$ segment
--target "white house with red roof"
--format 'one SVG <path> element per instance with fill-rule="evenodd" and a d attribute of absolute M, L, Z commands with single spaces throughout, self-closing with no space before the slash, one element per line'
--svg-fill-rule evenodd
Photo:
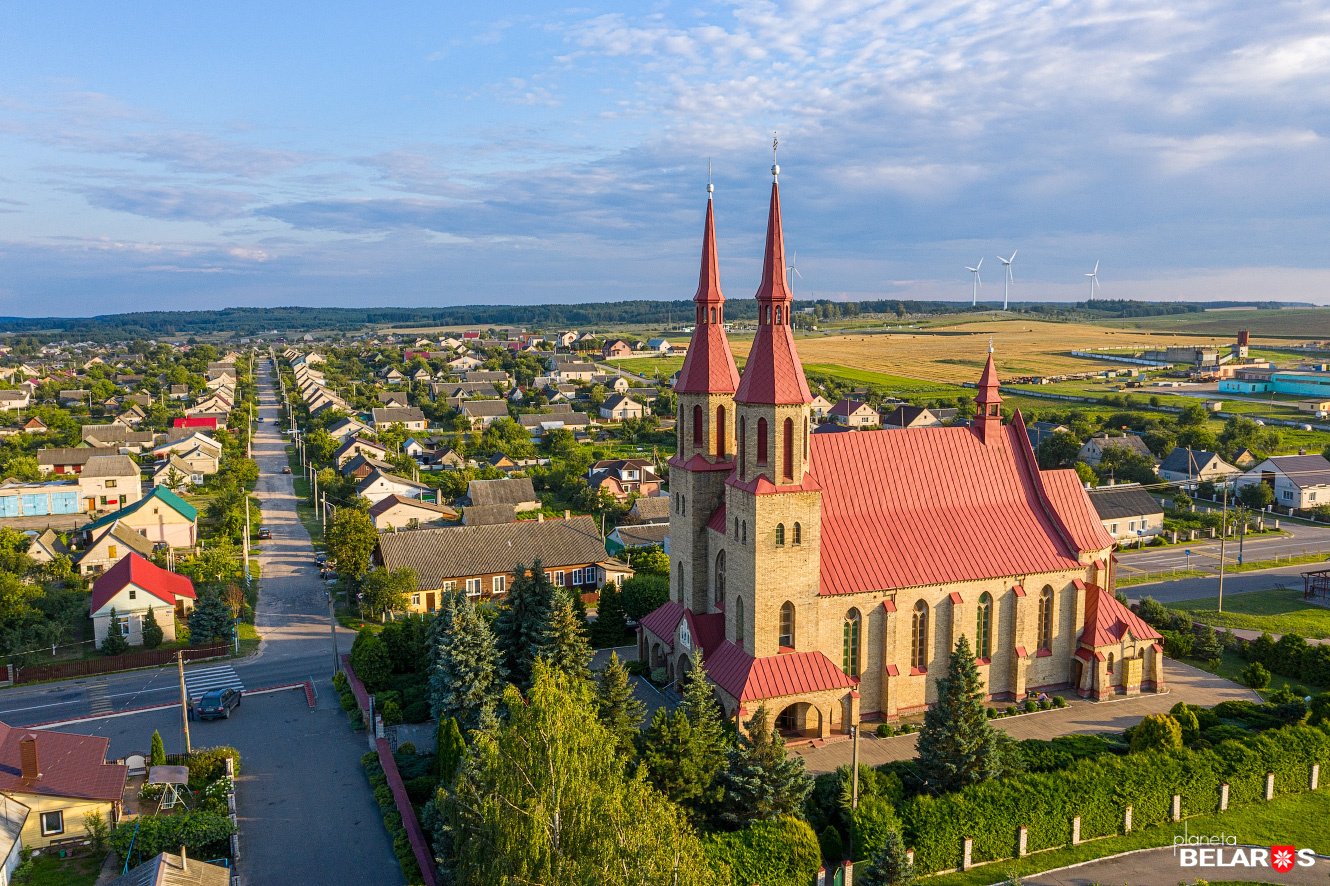
<path fill-rule="evenodd" d="M 109 630 L 111 613 L 114 608 L 123 635 L 131 645 L 141 645 L 143 624 L 150 611 L 163 632 L 165 641 L 175 640 L 175 615 L 185 616 L 192 608 L 197 598 L 191 579 L 162 568 L 136 553 L 129 553 L 100 575 L 91 588 L 90 616 L 94 623 L 95 646 L 101 648 Z"/>
<path fill-rule="evenodd" d="M 742 722 L 762 705 L 790 735 L 826 738 L 864 720 L 891 719 L 925 708 L 937 698 L 937 681 L 962 635 L 976 652 L 987 693 L 992 699 L 1021 699 L 1034 690 L 1067 689 L 1094 698 L 1164 689 L 1163 656 L 1158 634 L 1135 618 L 1112 594 L 1112 541 L 1073 471 L 1040 471 L 1019 414 L 1004 424 L 992 353 L 978 381 L 977 416 L 971 425 L 811 435 L 811 394 L 794 344 L 778 184 L 773 179 L 763 271 L 758 288 L 758 327 L 741 376 L 725 337 L 712 202 L 708 200 L 692 343 L 676 383 L 678 452 L 670 461 L 671 601 L 641 620 L 639 654 L 677 679 L 691 668 L 703 665 L 726 712 Z"/>

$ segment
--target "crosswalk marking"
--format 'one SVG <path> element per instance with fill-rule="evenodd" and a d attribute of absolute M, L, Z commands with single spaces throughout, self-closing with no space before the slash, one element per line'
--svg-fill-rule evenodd
<path fill-rule="evenodd" d="M 92 714 L 101 714 L 110 713 L 114 708 L 108 690 L 108 685 L 105 680 L 99 680 L 89 684 L 86 690 L 88 697 L 89 709 Z"/>
<path fill-rule="evenodd" d="M 232 688 L 243 692 L 244 685 L 232 666 L 222 665 L 186 671 L 185 678 L 187 693 L 191 699 L 196 699 L 206 692 L 213 689 Z"/>

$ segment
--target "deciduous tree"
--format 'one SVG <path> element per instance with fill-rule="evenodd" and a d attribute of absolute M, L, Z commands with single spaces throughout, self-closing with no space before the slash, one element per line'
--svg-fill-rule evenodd
<path fill-rule="evenodd" d="M 370 569 L 361 580 L 360 589 L 360 600 L 369 615 L 383 620 L 389 612 L 405 610 L 407 606 L 408 595 L 417 590 L 417 578 L 413 569 L 403 568 L 392 570 L 381 568 Z"/>
<path fill-rule="evenodd" d="M 324 538 L 328 555 L 340 573 L 358 580 L 369 571 L 371 557 L 378 538 L 376 529 L 367 512 L 355 507 L 342 507 L 337 510 L 328 523 Z"/>

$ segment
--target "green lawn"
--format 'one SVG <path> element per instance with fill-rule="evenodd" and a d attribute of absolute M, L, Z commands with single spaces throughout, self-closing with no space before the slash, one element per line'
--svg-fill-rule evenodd
<path fill-rule="evenodd" d="M 1273 634 L 1295 633 L 1308 638 L 1330 638 L 1330 609 L 1305 603 L 1300 589 L 1277 588 L 1272 590 L 1233 595 L 1226 598 L 1223 612 L 1217 612 L 1215 598 L 1193 599 L 1170 604 L 1170 608 L 1186 612 L 1193 619 L 1218 627 L 1235 628 L 1269 632 Z"/>
<path fill-rule="evenodd" d="M 1323 789 L 1316 792 L 1282 796 L 1268 803 L 1255 803 L 1233 809 L 1228 812 L 1185 819 L 1187 832 L 1194 834 L 1224 833 L 1237 835 L 1241 842 L 1259 845 L 1290 844 L 1323 852 L 1330 848 L 1325 822 L 1330 813 L 1330 792 Z M 1171 845 L 1175 835 L 1182 832 L 1183 822 L 1146 828 L 1125 836 L 1092 841 L 1078 846 L 1041 853 L 1017 860 L 989 864 L 964 873 L 939 875 L 923 880 L 930 886 L 983 886 L 1011 875 L 1026 876 L 1127 851 Z M 1178 881 L 1189 880 L 1180 870 Z"/>
<path fill-rule="evenodd" d="M 1241 672 L 1249 663 L 1237 653 L 1230 650 L 1225 650 L 1217 667 L 1211 667 L 1206 663 L 1195 659 L 1183 658 L 1184 663 L 1196 668 L 1222 677 L 1240 685 L 1245 685 L 1240 678 Z M 1265 689 L 1256 691 L 1266 700 L 1273 694 L 1286 687 L 1292 689 L 1296 695 L 1302 696 L 1318 694 L 1323 688 L 1303 684 L 1278 674 L 1272 674 L 1269 685 Z"/>
<path fill-rule="evenodd" d="M 658 374 L 663 379 L 668 378 L 680 369 L 683 363 L 683 357 L 634 357 L 604 361 L 607 366 L 620 367 L 629 372 L 650 378 L 656 378 Z"/>
<path fill-rule="evenodd" d="M 91 886 L 95 883 L 102 865 L 103 858 L 86 855 L 76 857 L 60 858 L 53 855 L 42 855 L 31 859 L 17 870 L 13 882 L 17 886 Z"/>

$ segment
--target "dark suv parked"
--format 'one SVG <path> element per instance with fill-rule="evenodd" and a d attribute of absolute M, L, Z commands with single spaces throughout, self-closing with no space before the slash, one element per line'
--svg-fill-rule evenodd
<path fill-rule="evenodd" d="M 232 709 L 237 708 L 241 702 L 241 693 L 232 688 L 210 690 L 202 695 L 197 706 L 197 716 L 199 720 L 205 720 L 230 717 Z"/>

